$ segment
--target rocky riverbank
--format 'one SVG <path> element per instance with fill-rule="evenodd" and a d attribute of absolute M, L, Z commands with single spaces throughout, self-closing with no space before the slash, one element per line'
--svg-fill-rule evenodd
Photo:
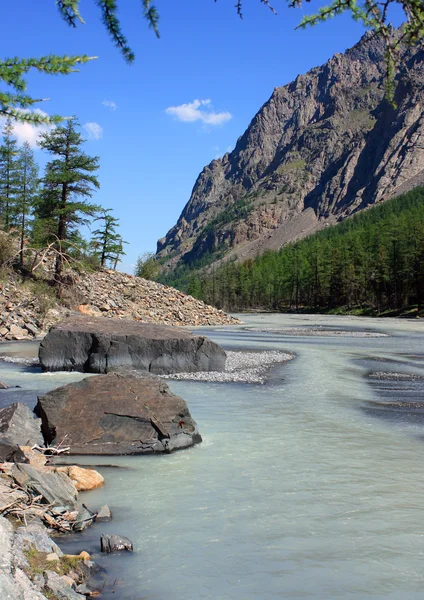
<path fill-rule="evenodd" d="M 66 467 L 55 467 L 44 454 L 28 447 L 21 447 L 25 462 L 0 464 L 0 596 L 4 600 L 82 600 L 87 597 L 94 597 L 98 594 L 87 587 L 86 582 L 91 576 L 95 566 L 89 554 L 82 548 L 79 555 L 65 555 L 52 538 L 52 534 L 84 530 L 95 521 L 99 512 L 90 512 L 78 499 L 79 492 L 97 487 L 103 483 L 103 477 L 95 471 L 74 466 Z"/>
<path fill-rule="evenodd" d="M 200 326 L 233 325 L 241 322 L 223 312 L 175 289 L 158 283 L 115 271 L 103 270 L 98 272 L 72 275 L 71 283 L 62 290 L 60 297 L 56 298 L 53 289 L 49 289 L 46 283 L 25 281 L 11 274 L 0 284 L 0 340 L 25 340 L 44 335 L 51 325 L 61 320 L 74 311 L 94 316 L 111 317 L 122 319 L 130 319 L 143 322 L 179 326 Z"/>

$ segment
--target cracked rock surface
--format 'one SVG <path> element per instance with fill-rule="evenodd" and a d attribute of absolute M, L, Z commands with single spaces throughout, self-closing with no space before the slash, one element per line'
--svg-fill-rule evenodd
<path fill-rule="evenodd" d="M 92 377 L 56 389 L 38 398 L 38 402 L 35 411 L 42 420 L 42 429 L 46 442 L 54 445 L 64 439 L 72 454 L 114 455 L 170 452 L 174 450 L 191 446 L 201 441 L 201 437 L 184 400 L 170 391 L 166 383 L 157 377 L 147 374 L 131 374 L 109 373 L 110 374 Z"/>

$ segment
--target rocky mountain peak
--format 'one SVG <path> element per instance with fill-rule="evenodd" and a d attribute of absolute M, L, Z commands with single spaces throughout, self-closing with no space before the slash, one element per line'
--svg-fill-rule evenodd
<path fill-rule="evenodd" d="M 178 264 L 193 265 L 209 256 L 209 262 L 227 255 L 243 259 L 255 256 L 267 248 L 274 249 L 366 207 L 424 182 L 424 122 L 422 107 L 424 100 L 424 54 L 422 50 L 404 49 L 402 68 L 396 79 L 396 109 L 384 99 L 385 83 L 384 42 L 368 33 L 356 45 L 342 54 L 336 54 L 323 65 L 299 76 L 289 84 L 275 88 L 269 100 L 262 106 L 238 141 L 233 151 L 207 165 L 197 178 L 191 196 L 175 226 L 158 243 L 157 255 L 165 265 L 165 271 Z"/>

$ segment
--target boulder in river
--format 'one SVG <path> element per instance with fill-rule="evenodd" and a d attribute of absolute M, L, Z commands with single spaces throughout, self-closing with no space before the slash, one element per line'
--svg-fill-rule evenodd
<path fill-rule="evenodd" d="M 47 335 L 40 344 L 39 355 L 41 366 L 46 371 L 56 371 L 60 370 L 96 373 L 103 373 L 122 368 L 142 370 L 157 374 L 167 374 L 180 372 L 221 371 L 225 369 L 226 354 L 221 347 L 204 336 L 195 335 L 180 328 L 128 320 L 99 317 L 93 317 L 86 315 L 75 315 L 52 327 Z"/>
<path fill-rule="evenodd" d="M 35 412 L 42 420 L 42 430 L 47 444 L 55 445 L 64 439 L 72 454 L 115 455 L 166 452 L 191 446 L 201 441 L 201 436 L 184 400 L 171 392 L 166 383 L 159 378 L 148 374 L 131 375 L 116 373 L 91 377 L 53 390 L 39 397 Z"/>
<path fill-rule="evenodd" d="M 114 534 L 110 535 L 105 535 L 105 534 L 101 536 L 101 551 L 105 553 L 110 553 L 120 551 L 133 551 L 133 544 L 128 538 Z"/>

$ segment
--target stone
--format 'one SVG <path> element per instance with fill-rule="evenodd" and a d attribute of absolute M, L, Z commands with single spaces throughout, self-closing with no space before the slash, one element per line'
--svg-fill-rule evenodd
<path fill-rule="evenodd" d="M 37 468 L 41 468 L 45 466 L 49 458 L 43 453 L 35 450 L 30 446 L 20 446 L 20 448 L 29 463 L 30 464 Z"/>
<path fill-rule="evenodd" d="M 29 565 L 26 557 L 25 552 L 32 548 L 41 553 L 45 553 L 47 555 L 56 555 L 60 558 L 64 556 L 64 554 L 54 541 L 50 538 L 45 527 L 35 520 L 26 526 L 18 527 L 15 534 L 13 549 L 18 565 L 24 569 Z"/>
<path fill-rule="evenodd" d="M 49 562 L 59 561 L 60 559 L 60 557 L 54 552 L 55 553 L 51 553 L 47 555 L 46 556 L 46 561 Z"/>
<path fill-rule="evenodd" d="M 10 387 L 7 384 L 1 381 L 0 382 L 0 390 L 8 389 Z"/>
<path fill-rule="evenodd" d="M 19 339 L 20 337 L 24 337 L 27 335 L 27 331 L 26 331 L 20 327 L 14 324 L 13 323 L 10 327 L 9 332 L 10 335 Z"/>
<path fill-rule="evenodd" d="M 96 518 L 96 522 L 103 522 L 110 521 L 112 518 L 112 514 L 110 509 L 108 505 L 104 505 L 98 510 Z"/>
<path fill-rule="evenodd" d="M 221 371 L 225 369 L 226 354 L 222 348 L 204 336 L 195 335 L 185 330 L 161 325 L 155 325 L 122 319 L 104 318 L 77 314 L 52 327 L 40 344 L 39 357 L 42 368 L 46 371 L 64 370 L 97 373 L 104 373 L 121 368 L 142 370 L 157 374 L 166 374 L 178 372 Z"/>
<path fill-rule="evenodd" d="M 128 538 L 114 534 L 110 535 L 105 535 L 105 534 L 101 536 L 101 551 L 104 553 L 110 553 L 120 551 L 128 551 L 133 552 L 133 544 Z"/>
<path fill-rule="evenodd" d="M 85 600 L 85 596 L 82 595 L 76 592 L 68 582 L 55 572 L 46 570 L 45 573 L 45 589 L 49 592 L 54 595 L 57 600 Z"/>
<path fill-rule="evenodd" d="M 91 557 L 89 553 L 85 551 L 82 551 L 79 555 L 79 556 L 82 560 L 87 561 L 91 560 Z"/>
<path fill-rule="evenodd" d="M 38 329 L 34 324 L 27 322 L 26 322 L 24 326 L 24 327 L 31 335 L 35 337 L 39 334 L 39 330 Z"/>
<path fill-rule="evenodd" d="M 202 441 L 201 437 L 184 400 L 171 392 L 166 383 L 158 377 L 138 373 L 134 376 L 117 373 L 91 377 L 53 390 L 39 397 L 35 412 L 42 420 L 42 429 L 46 442 L 53 445 L 65 438 L 71 454 L 104 454 L 108 455 L 125 454 L 142 454 L 156 452 L 166 452 L 191 446 Z"/>
<path fill-rule="evenodd" d="M 21 449 L 15 444 L 6 437 L 0 437 L 0 461 L 3 463 L 27 463 L 28 461 Z"/>
<path fill-rule="evenodd" d="M 60 467 L 56 468 L 57 471 L 66 473 L 74 483 L 75 486 L 78 491 L 87 491 L 95 489 L 103 485 L 104 479 L 102 475 L 95 470 L 91 469 L 88 469 L 76 466 L 70 466 L 68 467 Z"/>
<path fill-rule="evenodd" d="M 73 527 L 75 531 L 83 531 L 92 525 L 95 518 L 95 515 L 88 510 L 84 505 L 79 511 Z"/>
<path fill-rule="evenodd" d="M 2 476 L 0 479 L 0 511 L 11 504 L 15 502 L 25 502 L 28 496 L 22 491 L 18 489 L 13 489 L 12 485 L 13 481 L 11 478 Z"/>
<path fill-rule="evenodd" d="M 69 508 L 75 508 L 76 506 L 78 493 L 73 483 L 67 475 L 47 468 L 40 470 L 31 465 L 25 464 L 17 464 L 12 469 L 12 477 L 20 486 L 30 491 L 36 495 L 43 495 L 45 502 L 59 506 L 65 506 Z"/>
<path fill-rule="evenodd" d="M 45 445 L 41 431 L 41 421 L 34 418 L 33 412 L 25 404 L 19 403 L 15 403 L 7 407 L 0 409 L 0 440 L 5 438 L 15 444 L 22 446 Z"/>

